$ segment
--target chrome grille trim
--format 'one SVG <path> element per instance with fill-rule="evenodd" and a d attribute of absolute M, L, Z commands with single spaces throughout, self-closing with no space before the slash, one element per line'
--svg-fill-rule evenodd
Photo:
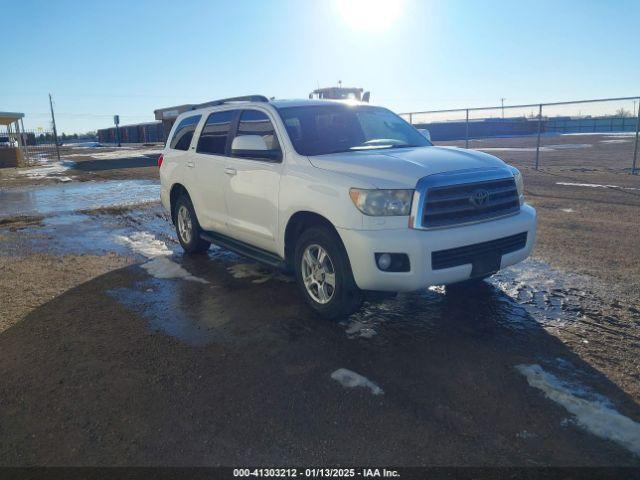
<path fill-rule="evenodd" d="M 410 224 L 411 228 L 425 230 L 454 227 L 489 221 L 514 215 L 521 210 L 513 173 L 509 166 L 501 167 L 461 170 L 436 174 L 421 178 L 417 183 L 412 205 Z M 487 190 L 488 194 L 487 203 L 479 208 L 464 204 L 469 199 L 470 193 L 479 188 Z"/>

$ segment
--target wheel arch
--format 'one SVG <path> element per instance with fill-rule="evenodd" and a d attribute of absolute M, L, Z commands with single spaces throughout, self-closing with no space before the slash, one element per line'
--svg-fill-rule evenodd
<path fill-rule="evenodd" d="M 296 240 L 302 232 L 311 227 L 319 225 L 325 226 L 335 234 L 344 249 L 344 245 L 339 233 L 330 220 L 322 215 L 312 211 L 303 210 L 297 212 L 290 216 L 284 231 L 284 253 L 287 269 L 293 271 Z"/>
<path fill-rule="evenodd" d="M 171 188 L 169 197 L 170 201 L 170 210 L 172 222 L 175 223 L 175 204 L 181 194 L 185 194 L 191 199 L 189 193 L 184 185 L 180 183 L 174 183 Z"/>

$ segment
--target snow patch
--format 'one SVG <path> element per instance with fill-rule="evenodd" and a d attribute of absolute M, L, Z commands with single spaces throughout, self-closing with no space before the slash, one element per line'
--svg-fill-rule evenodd
<path fill-rule="evenodd" d="M 484 148 L 480 147 L 473 150 L 490 151 L 510 151 L 531 152 L 535 152 L 537 148 L 533 147 L 486 147 Z M 540 151 L 544 151 L 549 149 L 546 147 L 540 147 Z"/>
<path fill-rule="evenodd" d="M 592 399 L 584 398 L 586 389 L 584 387 L 574 386 L 560 380 L 556 377 L 542 369 L 540 365 L 536 364 L 526 365 L 522 364 L 515 367 L 518 371 L 526 377 L 529 385 L 544 392 L 546 397 L 561 405 L 574 416 L 577 425 L 602 438 L 613 441 L 623 446 L 635 454 L 640 456 L 640 424 L 623 415 L 616 411 L 608 400 L 604 397 L 597 395 Z"/>
<path fill-rule="evenodd" d="M 379 395 L 385 392 L 377 385 L 365 377 L 355 372 L 344 368 L 340 368 L 331 374 L 331 379 L 338 381 L 343 387 L 350 388 L 362 387 L 370 389 L 371 393 L 374 395 Z"/>
<path fill-rule="evenodd" d="M 148 258 L 153 258 L 161 256 L 168 256 L 172 254 L 172 252 L 163 241 L 156 239 L 153 234 L 146 232 L 135 232 L 129 237 L 120 235 L 116 236 L 116 241 L 119 243 L 127 246 L 135 252 L 140 254 Z"/>
<path fill-rule="evenodd" d="M 590 144 L 558 144 L 556 145 L 550 145 L 542 146 L 538 149 L 542 152 L 549 151 L 549 152 L 558 150 L 571 149 L 581 149 L 590 148 L 594 145 Z M 505 151 L 534 152 L 536 151 L 536 147 L 479 147 L 474 150 L 489 151 Z"/>
<path fill-rule="evenodd" d="M 151 260 L 141 265 L 149 274 L 156 278 L 165 279 L 169 279 L 176 278 L 193 281 L 205 284 L 209 283 L 209 282 L 201 278 L 192 275 L 186 270 L 178 264 L 171 260 L 166 256 L 162 256 Z"/>
<path fill-rule="evenodd" d="M 558 144 L 554 145 L 548 145 L 544 147 L 553 150 L 574 149 L 581 149 L 590 148 L 594 145 L 590 144 Z"/>
<path fill-rule="evenodd" d="M 557 185 L 568 186 L 584 187 L 589 188 L 607 188 L 625 190 L 640 190 L 640 188 L 630 187 L 624 187 L 613 185 L 606 185 L 598 184 L 584 183 L 562 182 L 556 182 Z"/>
<path fill-rule="evenodd" d="M 573 209 L 569 208 L 564 208 L 560 209 L 562 212 L 569 213 L 573 213 L 574 211 Z"/>
<path fill-rule="evenodd" d="M 635 132 L 628 131 L 630 132 L 584 132 L 564 133 L 559 136 L 596 136 L 596 135 L 617 137 L 630 136 L 635 136 Z"/>
<path fill-rule="evenodd" d="M 129 237 L 121 235 L 116 236 L 116 242 L 127 246 L 137 253 L 146 257 L 151 260 L 141 265 L 149 274 L 156 278 L 167 279 L 177 278 L 202 283 L 210 283 L 203 279 L 192 275 L 177 263 L 168 258 L 173 253 L 162 240 L 157 239 L 154 235 L 147 232 L 136 232 Z"/>
<path fill-rule="evenodd" d="M 66 155 L 66 157 L 90 157 L 93 159 L 110 159 L 131 158 L 135 158 L 151 156 L 159 156 L 162 152 L 162 150 L 154 149 L 138 149 L 126 147 L 123 147 L 117 150 L 108 152 L 97 152 L 79 153 Z"/>
<path fill-rule="evenodd" d="M 65 172 L 71 168 L 72 163 L 66 162 L 53 162 L 53 163 L 40 166 L 35 168 L 31 168 L 20 170 L 17 173 L 20 175 L 24 175 L 30 178 L 45 178 L 50 176 L 54 176 Z M 69 178 L 67 177 L 61 177 L 64 178 Z"/>

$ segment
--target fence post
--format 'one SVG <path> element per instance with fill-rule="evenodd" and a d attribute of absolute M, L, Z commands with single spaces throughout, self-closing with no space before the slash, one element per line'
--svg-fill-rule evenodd
<path fill-rule="evenodd" d="M 412 126 L 413 124 L 413 114 L 411 113 L 409 113 L 409 122 Z"/>
<path fill-rule="evenodd" d="M 539 167 L 539 163 L 540 143 L 541 138 L 542 116 L 542 109 L 543 105 L 539 104 L 538 122 L 537 137 L 536 153 L 535 166 L 536 171 Z"/>
<path fill-rule="evenodd" d="M 466 109 L 466 122 L 465 141 L 465 148 L 469 149 L 469 109 Z"/>
<path fill-rule="evenodd" d="M 640 97 L 639 99 L 638 111 L 636 119 L 636 130 L 635 139 L 634 154 L 632 168 L 632 173 L 633 175 L 637 174 L 636 169 L 639 143 L 640 129 Z"/>

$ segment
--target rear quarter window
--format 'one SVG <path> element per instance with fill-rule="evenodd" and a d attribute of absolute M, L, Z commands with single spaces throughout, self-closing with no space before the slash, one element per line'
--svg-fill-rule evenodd
<path fill-rule="evenodd" d="M 187 117 L 180 121 L 170 142 L 170 148 L 177 150 L 187 151 L 189 147 L 193 137 L 194 132 L 201 118 L 201 115 L 195 115 L 193 116 Z"/>

